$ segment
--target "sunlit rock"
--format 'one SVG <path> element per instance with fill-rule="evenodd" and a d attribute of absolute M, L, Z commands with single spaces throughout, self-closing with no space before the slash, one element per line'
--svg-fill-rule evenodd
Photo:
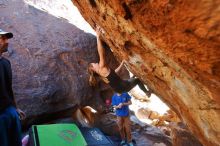
<path fill-rule="evenodd" d="M 116 57 L 120 60 L 125 59 L 127 66 L 132 73 L 141 79 L 164 101 L 169 105 L 188 126 L 189 128 L 203 144 L 209 146 L 220 145 L 220 73 L 220 36 L 220 17 L 219 12 L 220 0 L 211 1 L 189 0 L 183 1 L 179 0 L 169 1 L 165 0 L 157 1 L 133 0 L 107 1 L 85 0 L 72 0 L 83 16 L 90 24 L 94 29 L 97 24 L 103 29 L 103 37 L 110 47 Z"/>

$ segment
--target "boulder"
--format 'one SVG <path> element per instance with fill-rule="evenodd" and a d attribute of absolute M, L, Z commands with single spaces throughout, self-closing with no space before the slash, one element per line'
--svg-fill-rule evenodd
<path fill-rule="evenodd" d="M 113 93 L 109 86 L 105 86 L 105 91 L 101 91 L 100 88 L 105 85 L 100 85 L 94 88 L 90 87 L 88 83 L 88 78 L 87 67 L 90 62 L 98 62 L 98 54 L 96 48 L 96 37 L 90 33 L 86 33 L 70 23 L 65 19 L 60 17 L 60 18 L 54 16 L 42 8 L 36 7 L 29 4 L 30 2 L 35 3 L 46 3 L 41 7 L 48 7 L 56 11 L 54 7 L 57 1 L 30 1 L 16 0 L 10 1 L 4 0 L 0 2 L 0 12 L 1 16 L 0 23 L 1 29 L 12 32 L 14 34 L 14 38 L 9 41 L 9 53 L 3 55 L 11 61 L 13 73 L 13 89 L 18 107 L 25 111 L 27 117 L 24 123 L 29 124 L 46 122 L 57 118 L 61 118 L 65 116 L 71 115 L 74 110 L 75 105 L 88 105 L 91 98 L 97 98 L 101 101 L 101 97 L 105 97 L 106 93 L 110 98 Z M 119 65 L 108 48 L 107 53 L 107 59 L 113 67 Z M 68 8 L 65 4 L 65 2 L 59 2 L 63 4 L 56 8 L 66 16 L 71 17 L 64 11 Z M 97 104 L 102 105 L 102 103 L 97 102 Z"/>
<path fill-rule="evenodd" d="M 174 146 L 202 146 L 202 145 L 195 137 L 186 127 L 187 126 L 183 126 L 185 125 L 181 123 L 174 123 L 170 124 L 171 129 L 171 133 L 172 141 Z"/>
<path fill-rule="evenodd" d="M 127 66 L 132 73 L 138 77 L 160 97 L 165 102 L 170 106 L 185 123 L 189 126 L 189 130 L 193 132 L 198 139 L 205 145 L 210 146 L 215 146 L 220 145 L 220 72 L 220 22 L 220 18 L 219 11 L 220 1 L 216 0 L 212 1 L 188 0 L 149 0 L 124 0 L 116 1 L 110 0 L 106 1 L 86 0 L 72 0 L 88 23 L 94 28 L 97 24 L 102 28 L 103 32 L 102 36 L 111 48 L 118 60 L 125 59 Z"/>

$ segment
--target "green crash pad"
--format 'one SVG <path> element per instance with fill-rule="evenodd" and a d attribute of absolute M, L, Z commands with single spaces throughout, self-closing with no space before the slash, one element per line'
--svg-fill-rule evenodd
<path fill-rule="evenodd" d="M 85 140 L 77 126 L 74 124 L 52 124 L 48 125 L 37 125 L 32 126 L 33 135 L 34 141 L 34 145 L 37 146 L 87 146 L 87 144 Z"/>

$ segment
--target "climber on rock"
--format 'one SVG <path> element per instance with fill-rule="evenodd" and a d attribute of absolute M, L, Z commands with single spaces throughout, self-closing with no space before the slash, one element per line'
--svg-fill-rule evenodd
<path fill-rule="evenodd" d="M 97 38 L 97 45 L 99 57 L 99 63 L 90 63 L 88 69 L 89 75 L 90 73 L 89 82 L 91 86 L 93 86 L 97 83 L 95 76 L 99 75 L 98 76 L 106 83 L 109 84 L 114 91 L 118 93 L 128 92 L 137 85 L 139 86 L 141 90 L 143 90 L 148 97 L 150 97 L 152 92 L 151 90 L 147 90 L 142 82 L 137 78 L 132 78 L 125 80 L 120 78 L 117 74 L 120 70 L 124 64 L 125 63 L 124 59 L 121 63 L 115 70 L 111 69 L 106 63 L 105 56 L 105 51 L 102 45 L 101 36 L 101 31 L 100 27 L 98 27 L 96 28 Z"/>

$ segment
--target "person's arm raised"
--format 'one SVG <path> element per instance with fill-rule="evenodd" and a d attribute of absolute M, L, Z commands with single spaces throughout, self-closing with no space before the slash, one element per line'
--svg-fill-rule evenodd
<path fill-rule="evenodd" d="M 101 68 L 106 66 L 105 53 L 105 51 L 102 45 L 101 39 L 100 36 L 101 31 L 100 33 L 100 28 L 98 28 L 96 29 L 97 37 L 97 46 L 99 57 L 99 67 L 101 67 Z"/>
<path fill-rule="evenodd" d="M 115 72 L 118 73 L 119 73 L 119 72 L 124 64 L 125 62 L 123 59 L 121 63 L 115 70 Z"/>

